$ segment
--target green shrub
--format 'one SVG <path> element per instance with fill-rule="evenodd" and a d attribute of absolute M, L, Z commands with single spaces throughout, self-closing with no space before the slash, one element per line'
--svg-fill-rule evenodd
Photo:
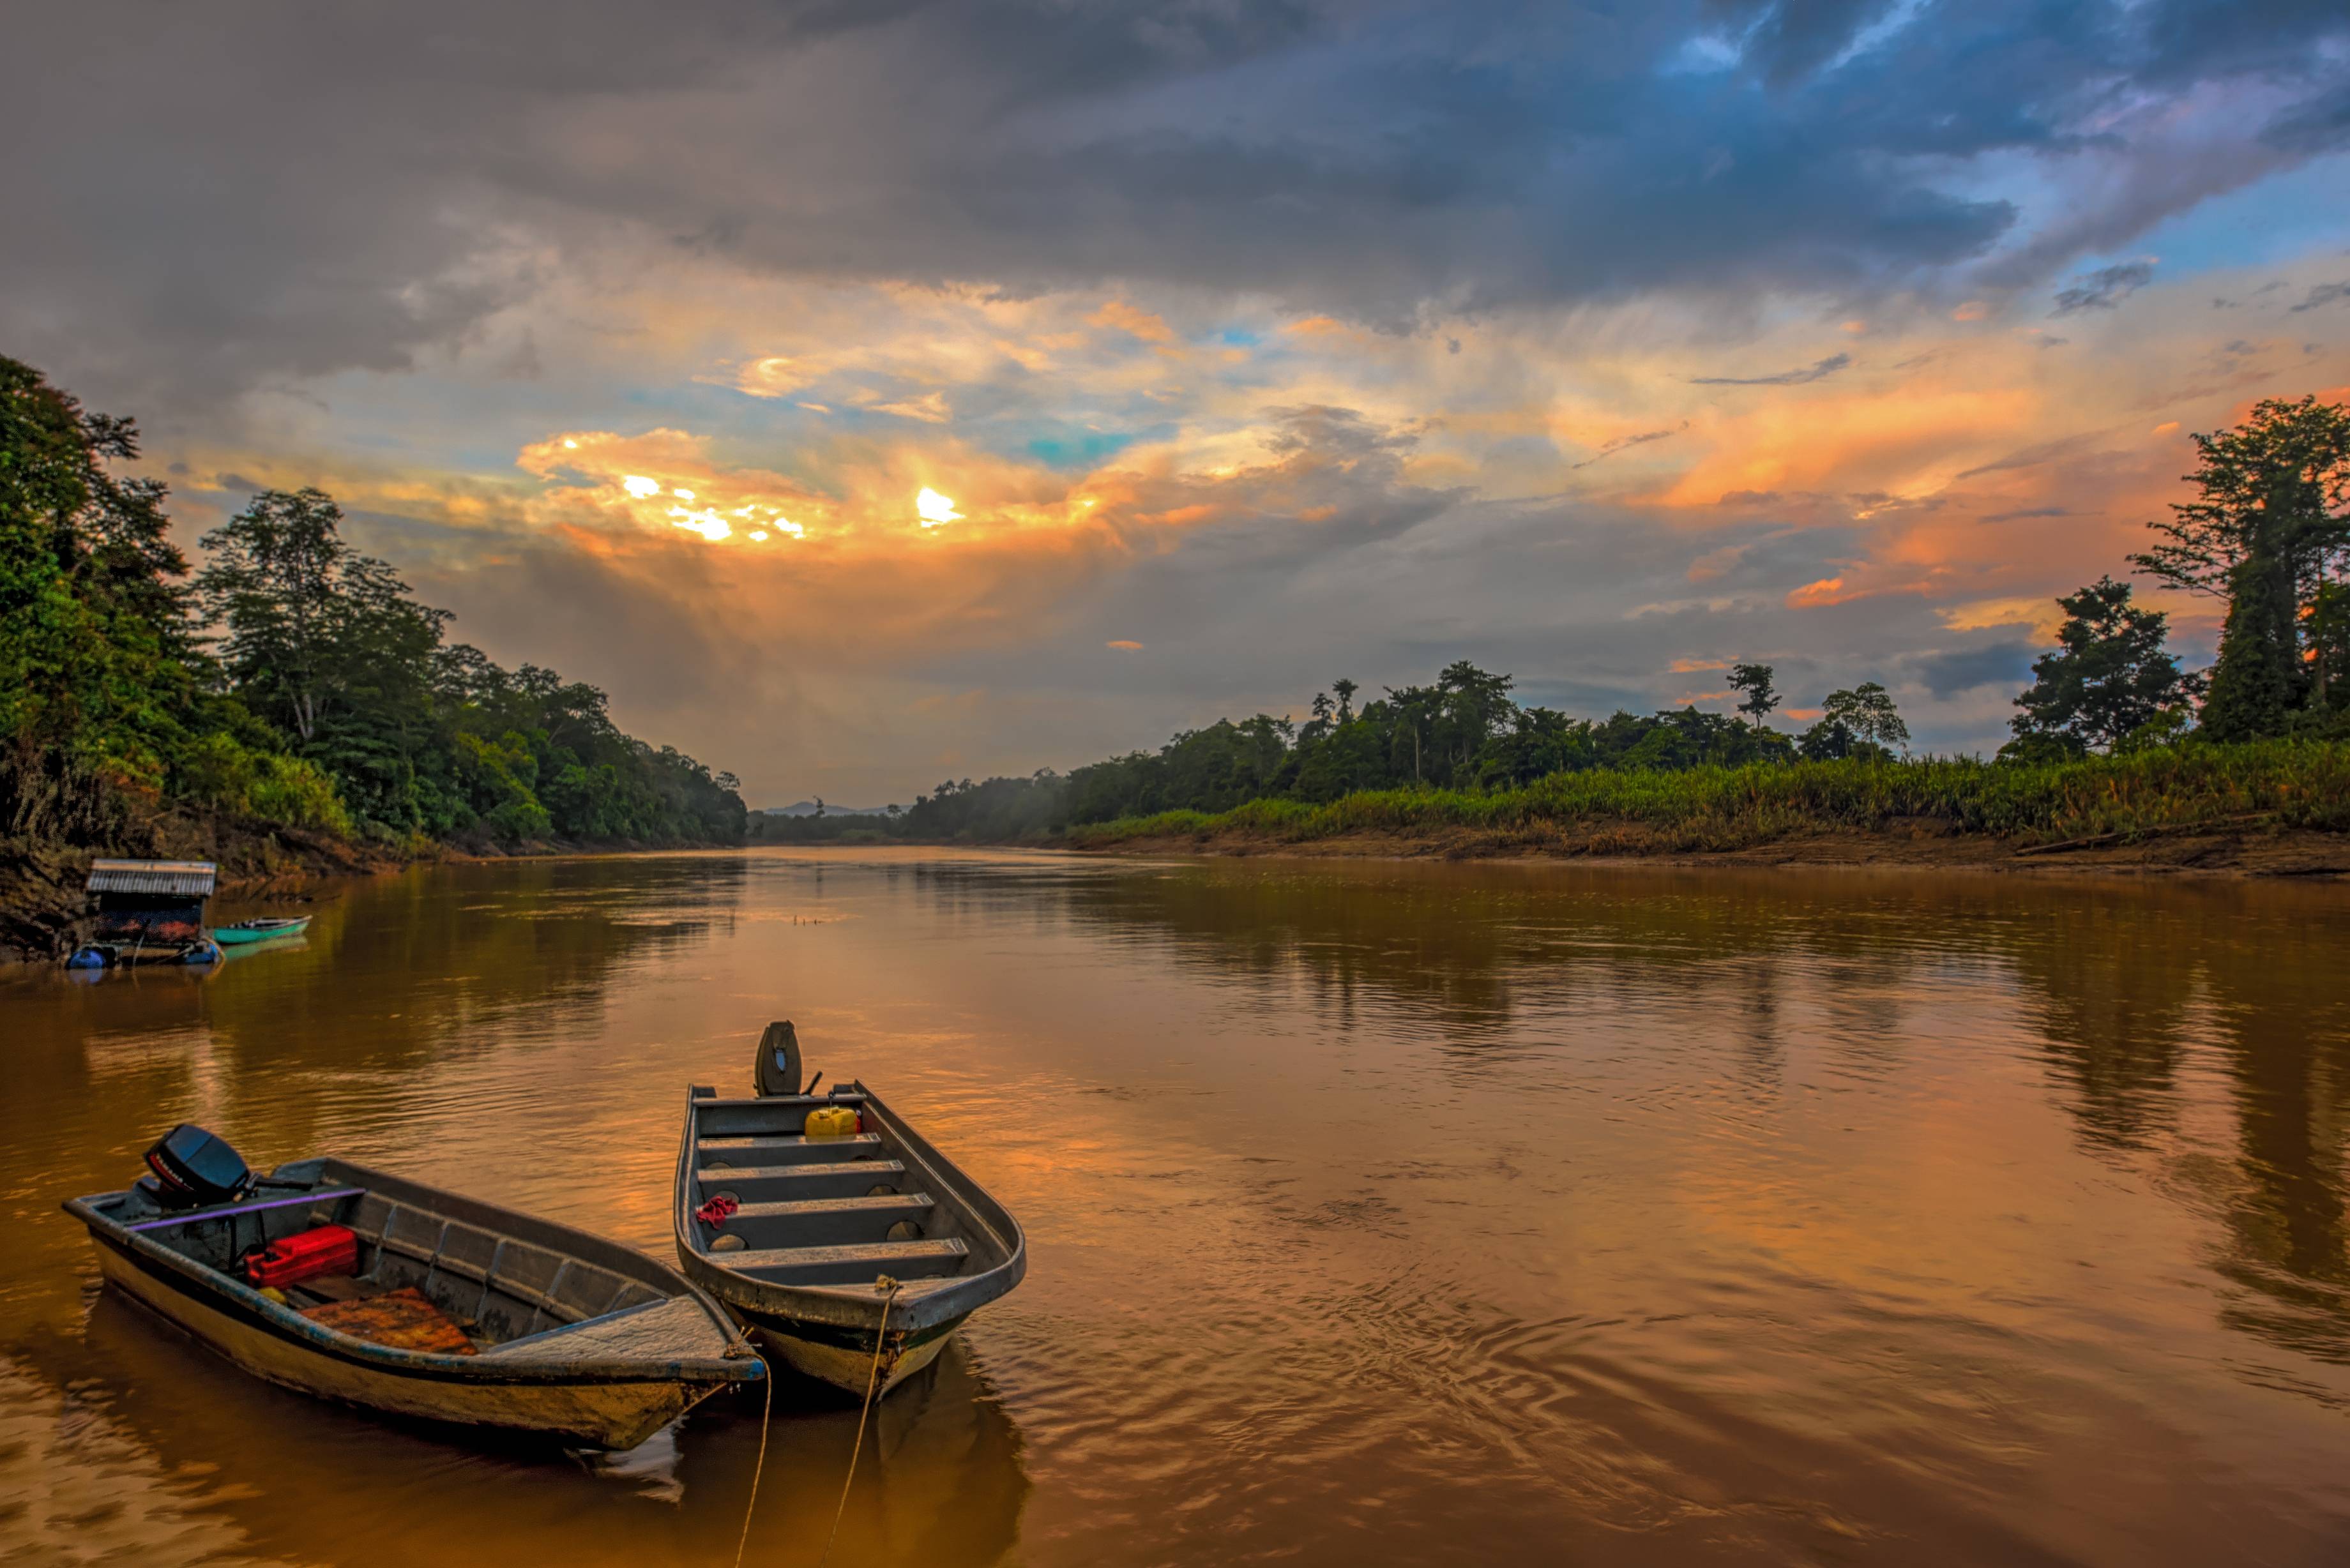
<path fill-rule="evenodd" d="M 1361 791 L 1324 805 L 1267 797 L 1219 815 L 1177 812 L 1070 830 L 1069 842 L 1095 846 L 1133 838 L 1227 834 L 1295 842 L 1362 833 L 1409 834 L 1448 828 L 1479 829 L 1503 844 L 1555 839 L 1565 829 L 1635 825 L 1662 847 L 1693 850 L 1738 848 L 1806 832 L 1881 829 L 1897 822 L 1926 822 L 1963 832 L 2015 836 L 2046 841 L 2106 833 L 2132 834 L 2260 815 L 2287 826 L 2350 829 L 2350 743 L 2288 739 L 2223 746 L 2200 742 L 2069 761 L 1928 759 L 1902 762 L 1857 759 L 1682 771 L 1602 770 L 1555 774 L 1523 787 L 1481 793 L 1428 790 Z"/>
<path fill-rule="evenodd" d="M 308 761 L 282 753 L 251 750 L 225 732 L 216 732 L 197 737 L 184 751 L 174 777 L 175 793 L 182 799 L 228 814 L 270 824 L 319 829 L 348 836 L 353 826 L 330 776 Z"/>

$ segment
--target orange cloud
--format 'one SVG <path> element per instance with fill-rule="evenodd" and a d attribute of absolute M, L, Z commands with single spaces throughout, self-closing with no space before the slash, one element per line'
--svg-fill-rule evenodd
<path fill-rule="evenodd" d="M 1668 667 L 1669 672 L 1679 674 L 1724 670 L 1731 667 L 1726 660 L 1683 658 L 1674 659 Z"/>
<path fill-rule="evenodd" d="M 1138 641 L 1127 639 L 1112 639 L 1104 644 L 1108 649 L 1131 651 L 1140 651 L 1145 645 Z"/>
<path fill-rule="evenodd" d="M 1969 631 L 2004 627 L 2027 628 L 2039 634 L 2043 640 L 2053 640 L 2063 618 L 2052 597 L 2019 597 L 1979 600 L 1939 608 L 1936 613 L 1942 624 L 1953 630 Z"/>
<path fill-rule="evenodd" d="M 1170 344 L 1177 340 L 1175 334 L 1161 316 L 1140 309 L 1124 299 L 1112 299 L 1087 319 L 1093 325 L 1116 328 L 1145 342 Z"/>
<path fill-rule="evenodd" d="M 1792 608 L 1813 608 L 1840 604 L 1861 596 L 1845 592 L 1845 579 L 1839 576 L 1818 580 L 1791 591 L 1785 597 L 1785 604 Z"/>
<path fill-rule="evenodd" d="M 1728 494 L 1742 492 L 1873 492 L 1898 497 L 1938 491 L 1966 469 L 2023 441 L 2040 410 L 2040 395 L 2028 386 L 1924 386 L 1888 395 L 1874 390 L 1835 391 L 1773 399 L 1747 413 L 1718 420 L 1703 431 L 1706 452 L 1659 499 L 1669 507 L 1711 507 Z"/>

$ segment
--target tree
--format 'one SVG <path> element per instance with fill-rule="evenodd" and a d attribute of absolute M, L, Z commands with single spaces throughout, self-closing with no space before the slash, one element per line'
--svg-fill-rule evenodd
<path fill-rule="evenodd" d="M 341 512 L 331 497 L 313 487 L 296 492 L 264 491 L 246 508 L 201 541 L 212 557 L 196 579 L 198 591 L 209 618 L 227 629 L 223 647 L 230 677 L 304 743 L 316 742 L 328 710 L 365 691 L 382 691 L 389 683 L 407 687 L 411 698 L 429 688 L 447 613 L 416 604 L 388 563 L 353 552 L 340 535 Z"/>
<path fill-rule="evenodd" d="M 2062 648 L 2041 656 L 2033 665 L 2034 682 L 2013 701 L 2022 711 L 2010 721 L 2015 734 L 2059 733 L 2076 737 L 2085 746 L 2106 750 L 2189 695 L 2189 682 L 2165 648 L 2167 615 L 2132 606 L 2130 587 L 2106 576 L 2055 601 L 2067 616 L 2057 634 Z"/>
<path fill-rule="evenodd" d="M 1822 725 L 1841 726 L 1858 741 L 1884 747 L 1907 750 L 1911 737 L 1888 693 L 1881 684 L 1870 680 L 1855 689 L 1831 692 L 1824 704 Z"/>
<path fill-rule="evenodd" d="M 1816 722 L 1799 737 L 1797 743 L 1798 752 L 1803 760 L 1814 762 L 1842 760 L 1865 751 L 1881 756 L 1881 751 L 1859 740 L 1846 722 L 1824 718 Z"/>
<path fill-rule="evenodd" d="M 130 421 L 88 411 L 27 365 L 0 357 L 0 828 L 27 834 L 97 830 L 101 796 L 120 786 L 144 793 L 161 790 L 198 715 L 195 671 L 201 665 L 186 612 L 185 560 L 170 540 L 160 483 L 114 478 L 107 464 L 138 455 L 136 427 Z"/>
<path fill-rule="evenodd" d="M 2297 401 L 2264 400 L 2239 428 L 2192 436 L 2200 458 L 2196 472 L 2184 477 L 2197 488 L 2197 499 L 2172 506 L 2173 520 L 2148 524 L 2168 541 L 2131 558 L 2140 571 L 2189 590 L 2227 597 L 2229 607 L 2204 713 L 2204 730 L 2216 739 L 2232 740 L 2278 732 L 2306 699 L 2311 678 L 2302 644 L 2305 621 L 2322 588 L 2339 576 L 2350 551 L 2350 410 L 2306 397 Z"/>
<path fill-rule="evenodd" d="M 1298 732 L 1301 745 L 1310 745 L 1318 742 L 1336 726 L 1336 707 L 1327 692 L 1317 692 L 1310 705 L 1311 718 Z"/>
<path fill-rule="evenodd" d="M 2312 680 L 2311 706 L 2328 709 L 2350 706 L 2350 584 L 2328 583 L 2321 587 L 2314 597 L 2306 625 Z"/>
<path fill-rule="evenodd" d="M 1342 679 L 1333 681 L 1331 690 L 1337 694 L 1338 705 L 1336 722 L 1342 726 L 1352 722 L 1355 717 L 1352 702 L 1353 696 L 1359 688 L 1357 683 L 1349 679 Z"/>
<path fill-rule="evenodd" d="M 1730 686 L 1745 694 L 1744 699 L 1738 706 L 1738 711 L 1748 715 L 1752 723 L 1759 728 L 1768 713 L 1779 705 L 1782 697 L 1773 688 L 1774 670 L 1770 665 L 1742 663 L 1734 666 L 1730 676 Z"/>
<path fill-rule="evenodd" d="M 1513 676 L 1484 671 L 1467 659 L 1456 660 L 1440 674 L 1436 690 L 1441 694 L 1440 714 L 1443 726 L 1443 752 L 1448 783 L 1454 774 L 1464 770 L 1495 733 L 1508 728 L 1508 716 L 1516 711 L 1508 694 L 1514 683 Z"/>

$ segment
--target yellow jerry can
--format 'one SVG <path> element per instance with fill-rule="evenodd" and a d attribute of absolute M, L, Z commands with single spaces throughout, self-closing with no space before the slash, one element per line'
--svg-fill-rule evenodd
<path fill-rule="evenodd" d="M 852 1136 L 859 1131 L 859 1120 L 857 1111 L 846 1106 L 827 1106 L 809 1111 L 804 1124 L 804 1136 L 812 1138 L 825 1138 Z"/>

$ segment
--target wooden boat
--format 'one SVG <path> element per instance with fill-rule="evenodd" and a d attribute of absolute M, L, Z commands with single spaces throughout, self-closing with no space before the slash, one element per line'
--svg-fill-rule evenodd
<path fill-rule="evenodd" d="M 304 917 L 285 919 L 255 919 L 213 929 L 211 935 L 213 940 L 224 946 L 249 944 L 297 934 L 306 930 L 313 917 Z"/>
<path fill-rule="evenodd" d="M 170 1211 L 141 1187 L 74 1199 L 63 1207 L 89 1229 L 105 1281 L 250 1372 L 289 1387 L 376 1411 L 602 1449 L 630 1449 L 721 1386 L 762 1378 L 765 1368 L 720 1307 L 671 1270 L 613 1241 L 328 1157 L 285 1164 L 234 1201 Z M 359 1236 L 357 1272 L 290 1284 L 274 1299 L 228 1272 L 247 1253 L 327 1223 L 347 1226 Z"/>
<path fill-rule="evenodd" d="M 859 1082 L 822 1094 L 781 1092 L 726 1100 L 707 1085 L 690 1090 L 677 1171 L 675 1221 L 678 1257 L 687 1277 L 721 1302 L 781 1360 L 795 1370 L 858 1396 L 889 1389 L 930 1365 L 972 1311 L 1008 1293 L 1025 1272 L 1024 1237 L 1010 1215 Z M 836 1109 L 856 1113 L 861 1128 L 842 1136 L 807 1136 L 809 1112 Z M 767 1064 L 779 1023 L 762 1041 L 760 1085 L 778 1086 Z M 797 1084 L 796 1043 L 784 1083 Z"/>

